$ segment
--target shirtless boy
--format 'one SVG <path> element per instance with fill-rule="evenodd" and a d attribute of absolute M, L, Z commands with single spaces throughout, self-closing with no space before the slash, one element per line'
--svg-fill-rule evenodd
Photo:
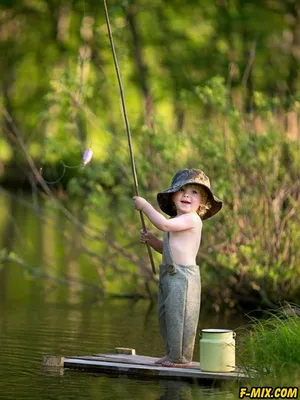
<path fill-rule="evenodd" d="M 162 211 L 172 218 L 167 219 L 142 197 L 134 196 L 134 207 L 144 213 L 155 227 L 164 233 L 163 242 L 149 231 L 141 231 L 141 241 L 144 243 L 148 242 L 153 249 L 162 254 L 162 262 L 159 273 L 158 312 L 159 325 L 167 354 L 155 363 L 168 367 L 187 367 L 191 365 L 193 354 L 196 333 L 200 310 L 201 285 L 199 268 L 196 264 L 196 257 L 201 241 L 202 221 L 216 214 L 222 208 L 222 202 L 212 194 L 209 178 L 200 170 L 194 169 L 184 169 L 176 173 L 169 188 L 157 194 L 158 203 Z"/>

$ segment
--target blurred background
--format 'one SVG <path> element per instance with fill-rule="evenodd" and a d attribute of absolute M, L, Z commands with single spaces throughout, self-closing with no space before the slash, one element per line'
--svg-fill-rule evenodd
<path fill-rule="evenodd" d="M 210 176 L 214 193 L 225 202 L 222 212 L 204 224 L 204 234 L 199 256 L 205 290 L 211 299 L 210 306 L 216 311 L 240 308 L 273 307 L 284 301 L 299 301 L 299 225 L 299 143 L 300 99 L 299 95 L 300 11 L 297 1 L 190 1 L 148 2 L 142 1 L 110 1 L 108 5 L 130 122 L 140 193 L 156 206 L 156 193 L 167 187 L 176 170 L 187 167 L 201 168 Z M 139 217 L 132 207 L 133 183 L 127 142 L 120 105 L 119 91 L 101 1 L 13 1 L 5 0 L 0 5 L 1 86 L 0 155 L 1 210 L 0 229 L 2 233 L 1 256 L 3 266 L 1 284 L 5 286 L 10 263 L 18 263 L 22 279 L 50 277 L 52 284 L 70 283 L 70 287 L 90 285 L 99 296 L 110 292 L 145 297 L 155 297 L 157 279 L 152 275 L 146 250 L 139 243 Z M 93 161 L 82 169 L 81 154 L 90 146 L 94 153 Z"/>

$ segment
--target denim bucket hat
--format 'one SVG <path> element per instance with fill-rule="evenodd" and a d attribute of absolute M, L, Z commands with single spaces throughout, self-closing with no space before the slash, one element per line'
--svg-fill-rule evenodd
<path fill-rule="evenodd" d="M 220 211 L 222 207 L 222 201 L 213 195 L 211 190 L 209 178 L 205 175 L 203 171 L 196 169 L 183 169 L 176 173 L 172 180 L 171 186 L 167 189 L 157 194 L 157 198 L 158 204 L 162 211 L 168 215 L 172 217 L 177 216 L 175 207 L 174 209 L 174 204 L 172 200 L 172 195 L 176 192 L 180 190 L 180 188 L 187 184 L 197 184 L 201 186 L 205 191 L 207 195 L 206 206 L 206 211 L 201 217 L 203 220 L 211 217 Z"/>

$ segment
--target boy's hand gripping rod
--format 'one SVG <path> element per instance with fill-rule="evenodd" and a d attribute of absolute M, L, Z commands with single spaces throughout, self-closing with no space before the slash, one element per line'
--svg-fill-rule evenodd
<path fill-rule="evenodd" d="M 123 87 L 119 68 L 114 44 L 113 39 L 109 18 L 106 0 L 103 0 L 104 4 L 105 15 L 108 32 L 114 63 L 118 81 L 120 94 L 123 113 L 129 148 L 134 185 L 135 195 L 139 197 L 138 188 L 138 184 L 133 151 L 130 130 L 127 114 Z M 154 262 L 150 245 L 146 243 L 149 256 L 152 268 L 153 273 L 156 274 Z M 146 228 L 143 214 L 140 210 L 140 217 L 142 226 L 144 231 L 146 231 Z"/>

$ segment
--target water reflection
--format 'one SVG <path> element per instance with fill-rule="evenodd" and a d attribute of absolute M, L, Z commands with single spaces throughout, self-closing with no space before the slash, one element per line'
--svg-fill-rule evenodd
<path fill-rule="evenodd" d="M 164 380 L 165 381 L 160 381 L 160 384 L 163 391 L 163 394 L 156 400 L 174 400 L 181 399 L 190 400 L 194 400 L 194 398 L 192 392 L 192 386 L 189 384 L 185 382 L 180 381 Z"/>

